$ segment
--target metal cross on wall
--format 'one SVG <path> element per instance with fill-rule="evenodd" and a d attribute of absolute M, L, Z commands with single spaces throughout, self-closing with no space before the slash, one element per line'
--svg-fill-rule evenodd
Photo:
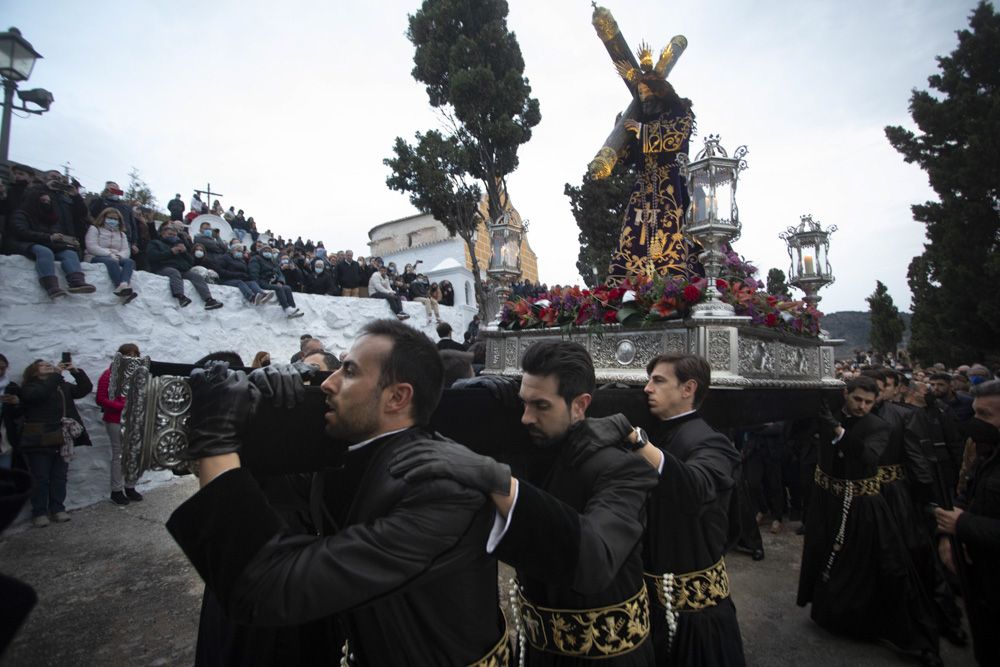
<path fill-rule="evenodd" d="M 200 195 L 205 195 L 204 203 L 211 206 L 211 197 L 213 196 L 220 197 L 225 196 L 220 193 L 211 191 L 211 186 L 208 182 L 205 190 L 195 189 L 194 192 Z"/>

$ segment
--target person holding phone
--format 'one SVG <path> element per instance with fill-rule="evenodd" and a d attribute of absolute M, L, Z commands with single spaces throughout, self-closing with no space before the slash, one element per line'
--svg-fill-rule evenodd
<path fill-rule="evenodd" d="M 50 518 L 57 523 L 69 521 L 70 517 L 65 508 L 67 477 L 71 453 L 67 452 L 66 429 L 71 426 L 67 421 L 75 421 L 80 430 L 73 443 L 90 445 L 74 400 L 88 395 L 94 387 L 85 372 L 74 365 L 70 354 L 64 351 L 61 361 L 55 365 L 43 359 L 36 359 L 24 371 L 20 399 L 24 421 L 22 426 L 19 447 L 27 462 L 34 484 L 31 497 L 33 524 L 37 527 L 49 526 Z M 63 372 L 71 373 L 73 383 L 65 382 Z"/>

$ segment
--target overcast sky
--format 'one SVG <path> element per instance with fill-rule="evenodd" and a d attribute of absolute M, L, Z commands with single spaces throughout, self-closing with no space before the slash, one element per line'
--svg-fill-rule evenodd
<path fill-rule="evenodd" d="M 415 212 L 405 196 L 384 187 L 393 139 L 440 126 L 421 86 L 410 77 L 413 50 L 405 35 L 407 16 L 418 8 L 418 1 L 376 0 L 354 3 L 224 1 L 98 2 L 0 0 L 6 24 L 16 26 L 43 56 L 24 88 L 43 87 L 53 92 L 56 102 L 45 116 L 13 119 L 10 158 L 47 169 L 67 163 L 88 189 L 99 190 L 108 178 L 125 185 L 130 167 L 137 167 L 163 206 L 178 191 L 185 197 L 210 182 L 226 205 L 244 209 L 264 227 L 286 237 L 304 236 L 366 255 L 369 228 Z M 699 132 L 691 144 L 692 157 L 709 133 L 721 134 L 724 148 L 747 144 L 749 168 L 741 177 L 738 196 L 744 235 L 735 248 L 762 269 L 788 267 L 788 256 L 777 234 L 809 212 L 825 225 L 838 225 L 829 254 L 837 282 L 821 292 L 823 311 L 863 310 L 877 278 L 886 283 L 898 306 L 909 307 L 906 267 L 924 244 L 924 227 L 911 219 L 910 205 L 934 197 L 923 171 L 904 162 L 883 137 L 886 124 L 913 125 L 907 111 L 910 93 L 936 71 L 935 56 L 950 53 L 975 4 L 974 0 L 780 1 L 653 2 L 605 0 L 633 49 L 644 39 L 657 51 L 675 34 L 685 34 L 690 45 L 670 77 L 678 92 L 693 100 Z M 520 41 L 533 94 L 540 101 L 542 120 L 520 153 L 521 167 L 508 179 L 512 202 L 530 223 L 529 241 L 537 254 L 541 279 L 548 283 L 576 283 L 577 229 L 562 187 L 578 181 L 629 98 L 590 23 L 592 8 L 585 0 L 510 0 L 509 25 Z"/>

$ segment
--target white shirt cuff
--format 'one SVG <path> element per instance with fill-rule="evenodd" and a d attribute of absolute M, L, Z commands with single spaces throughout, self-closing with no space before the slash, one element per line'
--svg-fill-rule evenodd
<path fill-rule="evenodd" d="M 509 527 L 515 510 L 519 493 L 519 483 L 514 490 L 514 498 L 505 521 L 498 510 L 495 511 L 494 524 L 487 541 L 486 552 L 492 554 L 495 550 L 505 535 Z"/>
<path fill-rule="evenodd" d="M 660 456 L 660 461 L 657 467 L 658 476 L 662 476 L 663 471 L 665 464 L 665 453 L 657 447 L 657 451 Z"/>

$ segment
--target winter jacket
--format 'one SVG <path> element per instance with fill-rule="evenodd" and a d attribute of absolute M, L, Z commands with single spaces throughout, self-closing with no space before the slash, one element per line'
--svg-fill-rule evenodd
<path fill-rule="evenodd" d="M 253 255 L 249 262 L 249 272 L 252 279 L 260 285 L 279 283 L 284 283 L 284 276 L 274 263 L 260 255 Z"/>
<path fill-rule="evenodd" d="M 216 270 L 219 275 L 221 280 L 235 280 L 250 281 L 251 279 L 248 263 L 241 258 L 236 258 L 230 252 L 216 257 Z"/>
<path fill-rule="evenodd" d="M 174 268 L 183 274 L 190 270 L 194 265 L 192 256 L 187 252 L 175 254 L 171 252 L 172 246 L 161 237 L 152 240 L 147 248 L 148 261 L 151 271 L 157 272 L 165 268 Z M 183 244 L 182 240 L 178 239 L 177 244 Z"/>
<path fill-rule="evenodd" d="M 42 245 L 56 252 L 76 248 L 63 242 L 52 241 L 51 235 L 58 233 L 69 238 L 76 237 L 70 213 L 62 206 L 58 195 L 50 195 L 53 205 L 49 219 L 45 219 L 37 204 L 38 190 L 32 189 L 27 193 L 22 207 L 14 215 L 8 230 L 11 234 L 13 252 L 35 259 L 29 248 L 33 245 Z"/>
<path fill-rule="evenodd" d="M 127 236 L 121 230 L 112 230 L 106 226 L 99 227 L 91 225 L 87 231 L 85 238 L 85 252 L 84 257 L 85 261 L 89 261 L 96 257 L 109 256 L 116 253 L 122 259 L 130 257 L 131 249 Z"/>
<path fill-rule="evenodd" d="M 107 368 L 99 378 L 95 400 L 98 406 L 102 409 L 103 415 L 103 421 L 109 423 L 120 423 L 121 413 L 124 409 L 125 405 L 125 398 L 123 395 L 115 397 L 111 397 L 109 393 L 111 368 Z"/>

